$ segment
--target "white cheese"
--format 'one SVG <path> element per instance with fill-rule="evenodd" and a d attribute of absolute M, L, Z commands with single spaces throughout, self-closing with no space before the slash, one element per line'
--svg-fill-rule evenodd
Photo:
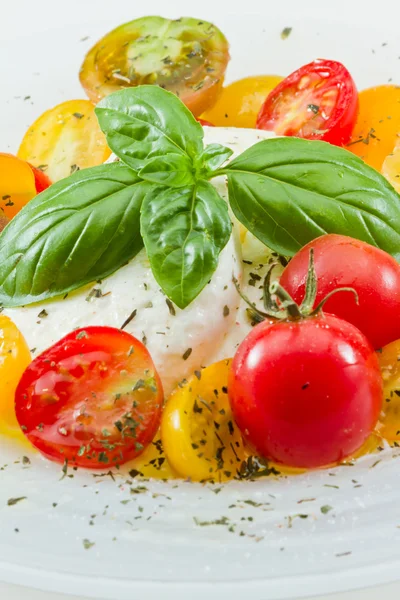
<path fill-rule="evenodd" d="M 104 325 L 120 328 L 135 310 L 135 315 L 124 329 L 146 343 L 163 382 L 165 394 L 169 394 L 178 382 L 192 374 L 196 370 L 218 358 L 232 356 L 237 345 L 250 328 L 245 315 L 245 308 L 243 303 L 237 315 L 240 299 L 232 281 L 232 275 L 242 282 L 243 265 L 237 228 L 220 256 L 219 265 L 210 282 L 196 299 L 184 310 L 170 307 L 153 276 L 145 252 L 141 252 L 125 266 L 99 284 L 95 283 L 70 294 L 64 299 L 57 299 L 21 308 L 3 310 L 5 314 L 15 322 L 25 337 L 34 356 L 46 349 L 72 330 L 93 325 Z M 213 128 L 205 127 L 205 143 L 218 143 L 231 147 L 236 156 L 259 140 L 274 135 L 267 132 L 230 128 Z M 226 183 L 222 177 L 214 182 L 220 193 L 226 198 L 227 194 Z M 254 295 L 258 290 L 254 287 L 250 292 Z"/>

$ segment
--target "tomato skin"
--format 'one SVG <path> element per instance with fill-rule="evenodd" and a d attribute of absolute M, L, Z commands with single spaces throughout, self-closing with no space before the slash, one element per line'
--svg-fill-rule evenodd
<path fill-rule="evenodd" d="M 42 171 L 39 169 L 28 163 L 31 168 L 34 175 L 35 180 L 35 184 L 36 190 L 38 194 L 40 193 L 49 187 L 52 183 L 48 176 Z"/>
<path fill-rule="evenodd" d="M 301 302 L 304 296 L 310 249 L 314 248 L 314 261 L 318 284 L 316 305 L 331 291 L 338 287 L 352 287 L 357 292 L 359 300 L 358 305 L 349 293 L 337 293 L 325 303 L 324 310 L 348 321 L 360 329 L 370 341 L 376 350 L 400 337 L 400 266 L 394 258 L 385 252 L 364 242 L 345 236 L 330 234 L 316 239 L 302 248 L 289 263 L 283 272 L 280 282 L 296 302 Z"/>
<path fill-rule="evenodd" d="M 203 127 L 206 126 L 210 127 L 214 127 L 216 126 L 212 123 L 208 121 L 198 117 L 197 120 Z"/>
<path fill-rule="evenodd" d="M 317 59 L 292 73 L 271 91 L 260 110 L 257 120 L 257 128 L 273 131 L 279 135 L 296 136 L 314 140 L 322 140 L 335 145 L 344 145 L 350 140 L 358 114 L 358 93 L 354 81 L 346 68 L 340 62 L 322 59 Z M 324 108 L 323 93 L 336 94 L 333 104 L 328 104 L 332 101 L 326 96 L 330 113 L 324 116 L 321 109 L 313 116 L 310 107 L 314 106 L 318 109 L 322 100 L 322 109 Z M 307 122 L 313 124 L 315 121 L 315 128 L 307 126 Z M 322 81 L 323 83 L 314 88 L 313 84 Z"/>
<path fill-rule="evenodd" d="M 376 355 L 365 336 L 352 325 L 331 315 L 320 314 L 315 317 L 302 319 L 296 322 L 281 321 L 272 325 L 265 322 L 256 326 L 241 344 L 233 361 L 229 379 L 229 396 L 235 420 L 247 440 L 262 456 L 292 467 L 316 468 L 340 461 L 354 452 L 364 443 L 376 424 L 382 404 L 382 380 Z"/>
<path fill-rule="evenodd" d="M 70 333 L 34 360 L 25 371 L 16 390 L 15 399 L 16 416 L 21 428 L 30 442 L 48 458 L 55 461 L 93 469 L 121 464 L 139 455 L 154 437 L 160 422 L 163 398 L 162 385 L 149 353 L 142 343 L 126 332 L 109 327 L 92 326 Z"/>

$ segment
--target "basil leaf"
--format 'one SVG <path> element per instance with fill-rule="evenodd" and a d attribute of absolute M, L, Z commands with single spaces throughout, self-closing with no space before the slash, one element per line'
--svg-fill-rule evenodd
<path fill-rule="evenodd" d="M 159 187 L 147 194 L 143 202 L 141 213 L 141 231 L 153 274 L 167 296 L 179 307 L 183 309 L 194 300 L 208 282 L 217 266 L 219 254 L 229 239 L 231 231 L 231 224 L 226 203 L 211 184 L 205 181 L 198 181 L 195 185 L 177 189 L 173 188 Z"/>
<path fill-rule="evenodd" d="M 7 307 L 21 306 L 64 294 L 112 273 L 136 255 L 143 246 L 140 230 L 140 209 L 142 200 L 152 184 L 142 181 L 127 167 L 117 162 L 79 171 L 67 178 L 53 185 L 30 201 L 10 223 L 0 236 L 0 303 Z"/>
<path fill-rule="evenodd" d="M 265 244 L 282 255 L 292 255 L 312 239 L 327 233 L 336 233 L 358 238 L 384 250 L 400 261 L 400 197 L 384 177 L 347 150 L 322 142 L 291 138 L 275 138 L 259 142 L 230 163 L 221 171 L 227 174 L 230 205 L 237 218 L 257 237 Z"/>
<path fill-rule="evenodd" d="M 108 145 L 123 162 L 137 172 L 144 168 L 151 159 L 172 154 L 188 157 L 192 160 L 203 151 L 203 129 L 183 103 L 173 94 L 157 86 L 149 85 L 120 90 L 106 97 L 98 104 L 95 110 L 101 127 L 107 138 Z"/>
<path fill-rule="evenodd" d="M 233 153 L 231 149 L 223 146 L 219 144 L 209 144 L 202 153 L 199 158 L 199 162 L 205 169 L 208 173 L 212 172 L 220 167 L 224 162 L 230 158 Z"/>
<path fill-rule="evenodd" d="M 185 155 L 173 154 L 169 154 L 164 157 L 157 157 L 150 159 L 147 163 L 138 173 L 141 178 L 145 180 L 173 187 L 179 187 L 194 184 L 194 170 L 193 165 L 189 157 Z"/>

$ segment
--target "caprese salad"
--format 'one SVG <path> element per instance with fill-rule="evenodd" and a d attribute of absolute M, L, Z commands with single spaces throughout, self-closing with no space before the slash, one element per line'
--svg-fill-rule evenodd
<path fill-rule="evenodd" d="M 131 475 L 210 481 L 251 478 L 335 465 L 400 441 L 400 86 L 385 85 L 359 92 L 349 71 L 336 60 L 316 59 L 286 77 L 271 75 L 249 77 L 225 86 L 224 77 L 229 60 L 229 42 L 214 24 L 192 18 L 144 17 L 121 26 L 106 35 L 86 54 L 79 77 L 89 99 L 67 101 L 43 113 L 28 130 L 16 156 L 0 153 L 0 434 L 33 446 L 47 458 L 63 465 L 94 469 L 128 468 Z"/>

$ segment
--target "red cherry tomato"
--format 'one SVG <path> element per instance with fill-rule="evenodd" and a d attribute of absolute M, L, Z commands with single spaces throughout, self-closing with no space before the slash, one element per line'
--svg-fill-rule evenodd
<path fill-rule="evenodd" d="M 33 173 L 35 181 L 35 185 L 37 193 L 39 193 L 43 191 L 49 187 L 52 183 L 48 176 L 42 171 L 38 169 L 29 163 L 28 163 Z"/>
<path fill-rule="evenodd" d="M 316 305 L 331 291 L 338 287 L 351 287 L 357 292 L 359 299 L 358 305 L 345 293 L 336 294 L 326 302 L 324 310 L 350 322 L 361 330 L 376 349 L 400 338 L 400 266 L 394 258 L 382 250 L 361 241 L 349 237 L 333 234 L 329 234 L 313 240 L 299 251 L 284 270 L 280 282 L 296 302 L 300 302 L 304 295 L 310 248 L 314 249 L 315 269 L 318 283 L 316 301 Z"/>
<path fill-rule="evenodd" d="M 69 334 L 34 360 L 25 371 L 15 394 L 16 415 L 21 428 L 31 443 L 47 457 L 56 461 L 88 468 L 103 468 L 123 463 L 139 455 L 152 440 L 159 426 L 163 399 L 162 385 L 149 353 L 143 344 L 128 333 L 109 327 L 88 327 Z"/>
<path fill-rule="evenodd" d="M 382 380 L 376 355 L 366 337 L 351 324 L 335 316 L 321 314 L 295 321 L 263 322 L 255 327 L 240 346 L 234 358 L 229 379 L 228 392 L 235 420 L 247 440 L 262 456 L 292 467 L 314 468 L 340 461 L 360 448 L 374 428 L 380 412 L 382 401 Z"/>
<path fill-rule="evenodd" d="M 210 127 L 214 127 L 216 126 L 212 123 L 206 120 L 199 118 L 197 118 L 197 120 L 203 127 L 206 126 Z"/>
<path fill-rule="evenodd" d="M 349 72 L 341 63 L 330 60 L 319 59 L 302 67 L 290 75 L 275 87 L 269 94 L 260 110 L 257 121 L 257 128 L 273 131 L 278 135 L 294 136 L 315 140 L 323 140 L 336 145 L 343 145 L 349 141 L 357 118 L 358 108 L 358 93 L 354 82 Z"/>

